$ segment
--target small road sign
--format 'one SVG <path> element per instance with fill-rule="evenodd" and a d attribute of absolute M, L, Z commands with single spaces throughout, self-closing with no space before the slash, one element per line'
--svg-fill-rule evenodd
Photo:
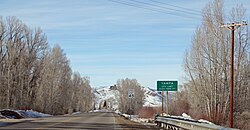
<path fill-rule="evenodd" d="M 128 98 L 134 98 L 135 97 L 134 90 L 135 89 L 129 89 L 128 92 Z"/>
<path fill-rule="evenodd" d="M 178 89 L 178 81 L 157 81 L 157 91 L 177 91 Z"/>

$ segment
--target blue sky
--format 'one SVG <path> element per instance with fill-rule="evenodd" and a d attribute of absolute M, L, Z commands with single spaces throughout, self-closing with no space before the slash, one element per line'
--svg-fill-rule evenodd
<path fill-rule="evenodd" d="M 7 16 L 16 16 L 32 28 L 37 27 L 42 28 L 47 37 L 50 45 L 59 44 L 67 55 L 70 60 L 73 71 L 78 71 L 81 75 L 90 77 L 92 87 L 109 86 L 115 84 L 118 79 L 125 78 L 136 78 L 140 84 L 147 87 L 156 88 L 156 80 L 178 80 L 181 84 L 185 82 L 184 73 L 182 65 L 185 49 L 191 45 L 191 40 L 196 27 L 201 23 L 201 17 L 188 15 L 174 10 L 166 10 L 162 13 L 117 3 L 107 0 L 0 0 L 0 15 L 4 17 Z M 155 0 L 157 1 L 191 9 L 201 11 L 209 1 L 201 0 L 180 0 L 176 1 L 164 0 Z M 249 0 L 225 0 L 225 11 L 227 12 L 238 3 L 242 3 L 249 12 L 250 4 Z M 149 3 L 153 1 L 145 0 L 137 0 Z M 170 6 L 158 4 L 167 8 L 170 8 Z M 117 1 L 124 1 L 129 2 L 129 0 L 114 0 Z M 144 7 L 148 7 L 140 3 Z"/>

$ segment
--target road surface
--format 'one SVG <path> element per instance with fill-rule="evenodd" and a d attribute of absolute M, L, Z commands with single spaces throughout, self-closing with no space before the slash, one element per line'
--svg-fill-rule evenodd
<path fill-rule="evenodd" d="M 49 129 L 59 129 L 72 130 L 77 129 L 77 130 L 81 129 L 92 130 L 138 130 L 146 130 L 144 129 L 152 130 L 156 130 L 158 129 L 153 126 L 147 126 L 137 123 L 129 121 L 118 115 L 110 112 L 101 112 L 97 113 L 86 113 L 75 115 L 70 115 L 58 116 L 42 118 L 35 118 L 16 120 L 12 120 L 2 121 L 0 119 L 0 123 L 5 124 L 5 126 L 0 127 L 0 129 L 4 129 L 5 130 L 10 129 L 14 129 L 18 130 L 23 129 L 42 130 Z"/>

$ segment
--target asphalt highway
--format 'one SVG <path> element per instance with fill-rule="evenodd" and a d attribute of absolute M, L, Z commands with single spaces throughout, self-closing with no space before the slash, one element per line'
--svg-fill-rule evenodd
<path fill-rule="evenodd" d="M 5 124 L 5 126 L 0 127 L 0 129 L 8 130 L 9 129 L 14 129 L 19 130 L 26 129 L 39 130 L 54 129 L 77 130 L 81 129 L 92 130 L 130 130 L 145 129 L 152 130 L 156 129 L 155 127 L 147 126 L 137 123 L 132 122 L 122 118 L 118 115 L 111 112 L 100 112 L 98 113 L 86 113 L 74 115 L 69 115 L 57 116 L 42 118 L 34 118 L 26 119 L 14 120 L 1 121 L 0 119 L 0 123 Z"/>

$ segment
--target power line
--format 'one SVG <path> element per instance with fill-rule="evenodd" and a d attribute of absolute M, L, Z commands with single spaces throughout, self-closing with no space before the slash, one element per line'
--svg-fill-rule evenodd
<path fill-rule="evenodd" d="M 132 1 L 143 4 L 151 6 L 160 8 L 164 9 L 171 10 L 179 12 L 184 13 L 191 15 L 201 16 L 200 12 L 199 14 L 196 12 L 188 12 L 183 10 L 170 8 L 163 6 L 155 4 L 144 2 L 143 2 L 136 0 L 129 0 Z M 156 2 L 158 1 L 154 1 L 153 0 L 151 1 Z"/>
<path fill-rule="evenodd" d="M 130 3 L 122 1 L 109 0 L 109 1 L 121 4 L 135 7 L 144 9 L 153 11 L 167 14 L 173 15 L 175 14 L 168 13 L 161 10 L 154 9 L 140 6 L 132 4 L 133 3 Z"/>
<path fill-rule="evenodd" d="M 167 11 L 162 9 L 156 8 L 152 8 L 152 6 L 149 7 L 148 5 L 147 7 L 140 5 L 136 4 L 133 2 L 134 3 L 129 2 L 114 0 L 107 0 L 109 1 L 120 4 L 131 6 L 138 8 L 140 8 L 156 12 L 164 13 L 165 14 L 172 15 L 180 17 L 183 17 L 191 19 L 198 19 L 197 17 L 187 16 L 179 14 L 169 13 L 171 12 L 165 12 Z"/>
<path fill-rule="evenodd" d="M 181 9 L 188 11 L 197 13 L 197 14 L 201 15 L 203 14 L 199 11 L 192 9 L 183 7 L 170 4 L 158 1 L 154 0 L 148 0 L 150 1 L 161 4 L 170 6 Z"/>

